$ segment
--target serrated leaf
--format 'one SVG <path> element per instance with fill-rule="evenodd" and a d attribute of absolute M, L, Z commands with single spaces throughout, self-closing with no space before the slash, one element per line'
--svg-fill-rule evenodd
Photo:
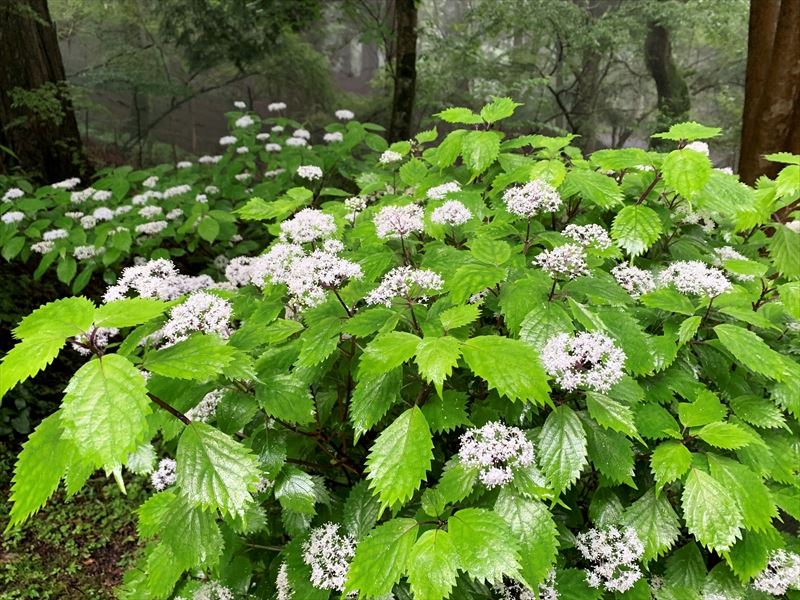
<path fill-rule="evenodd" d="M 690 451 L 681 443 L 676 441 L 668 441 L 661 444 L 654 449 L 650 458 L 651 470 L 656 480 L 658 486 L 661 487 L 683 476 L 690 468 L 692 459 Z"/>
<path fill-rule="evenodd" d="M 519 545 L 509 526 L 501 516 L 488 510 L 477 508 L 466 508 L 457 512 L 448 519 L 448 531 L 460 560 L 461 568 L 473 577 L 479 580 L 497 581 L 504 575 L 514 578 L 521 570 L 519 560 Z"/>
<path fill-rule="evenodd" d="M 481 174 L 496 160 L 499 155 L 500 149 L 500 136 L 497 132 L 491 131 L 470 131 L 463 138 L 461 152 L 464 163 L 469 169 L 473 177 Z"/>
<path fill-rule="evenodd" d="M 670 412 L 655 402 L 648 402 L 635 407 L 635 415 L 637 430 L 643 437 L 653 439 L 677 438 L 678 439 L 682 438 L 678 424 Z"/>
<path fill-rule="evenodd" d="M 664 580 L 670 588 L 683 588 L 689 592 L 683 592 L 683 596 L 693 590 L 698 591 L 703 583 L 706 576 L 705 561 L 696 543 L 690 542 L 675 551 L 668 557 Z"/>
<path fill-rule="evenodd" d="M 459 502 L 465 498 L 471 493 L 476 482 L 478 473 L 477 469 L 464 466 L 456 456 L 447 463 L 436 489 L 441 495 L 443 501 L 447 504 L 453 504 Z"/>
<path fill-rule="evenodd" d="M 772 519 L 778 516 L 777 509 L 765 484 L 759 476 L 746 466 L 734 460 L 714 454 L 707 454 L 711 475 L 734 497 L 742 515 L 744 526 L 748 530 L 761 531 L 768 529 L 771 525 Z"/>
<path fill-rule="evenodd" d="M 773 235 L 769 242 L 769 253 L 775 267 L 781 274 L 790 279 L 795 279 L 800 278 L 800 261 L 796 260 L 800 253 L 800 234 L 779 223 L 772 223 L 775 230 Z"/>
<path fill-rule="evenodd" d="M 402 165 L 399 170 L 399 174 L 401 179 L 405 184 L 410 186 L 419 184 L 426 176 L 428 172 L 428 168 L 423 161 L 417 158 L 412 158 Z"/>
<path fill-rule="evenodd" d="M 275 481 L 274 495 L 284 510 L 311 515 L 315 515 L 316 493 L 314 479 L 303 471 L 293 466 L 286 466 Z"/>
<path fill-rule="evenodd" d="M 416 520 L 405 518 L 396 518 L 380 525 L 358 544 L 355 555 L 350 565 L 344 592 L 359 590 L 359 597 L 376 598 L 389 594 L 395 584 L 406 570 L 416 540 L 419 527 Z"/>
<path fill-rule="evenodd" d="M 538 306 L 534 307 L 525 317 L 520 326 L 519 337 L 522 341 L 535 348 L 542 347 L 553 337 L 561 333 L 571 333 L 575 330 L 571 318 L 558 304 L 547 302 L 541 302 Z"/>
<path fill-rule="evenodd" d="M 678 403 L 678 410 L 679 419 L 684 426 L 689 427 L 702 426 L 716 421 L 720 421 L 727 416 L 727 409 L 720 401 L 716 394 L 708 390 L 701 390 L 693 403 Z"/>
<path fill-rule="evenodd" d="M 771 552 L 778 549 L 782 546 L 782 540 L 779 533 L 773 527 L 762 532 L 744 531 L 740 540 L 728 551 L 724 553 L 725 560 L 742 583 L 745 583 L 758 574 L 767 566 Z"/>
<path fill-rule="evenodd" d="M 639 437 L 636 428 L 634 416 L 633 412 L 631 408 L 613 399 L 606 395 L 593 392 L 586 393 L 586 401 L 589 414 L 596 422 L 602 426 L 635 438 Z"/>
<path fill-rule="evenodd" d="M 462 343 L 462 353 L 465 361 L 471 370 L 489 384 L 489 389 L 496 389 L 499 394 L 514 400 L 532 401 L 543 404 L 549 401 L 550 388 L 547 382 L 547 376 L 542 366 L 538 355 L 534 349 L 521 341 L 498 336 L 478 336 Z"/>
<path fill-rule="evenodd" d="M 355 387 L 351 399 L 349 417 L 355 433 L 355 441 L 377 424 L 394 404 L 400 400 L 400 390 L 402 386 L 402 367 L 398 367 L 386 373 L 375 377 L 359 379 Z"/>
<path fill-rule="evenodd" d="M 143 367 L 151 372 L 171 378 L 206 381 L 216 376 L 231 363 L 235 355 L 235 348 L 227 345 L 224 340 L 214 335 L 207 335 L 199 333 L 194 333 L 187 339 L 155 352 L 150 352 L 145 355 Z"/>
<path fill-rule="evenodd" d="M 415 358 L 421 376 L 427 381 L 434 384 L 440 397 L 442 394 L 443 381 L 452 374 L 452 369 L 456 366 L 461 355 L 461 342 L 455 338 L 448 336 L 441 337 L 425 337 L 417 346 Z"/>
<path fill-rule="evenodd" d="M 743 520 L 735 499 L 724 486 L 706 473 L 698 469 L 692 469 L 687 477 L 682 497 L 683 515 L 688 531 L 701 543 L 710 549 L 720 551 L 729 550 L 740 536 Z"/>
<path fill-rule="evenodd" d="M 181 493 L 190 501 L 203 507 L 217 509 L 234 517 L 242 515 L 246 504 L 252 500 L 250 492 L 260 479 L 258 464 L 251 450 L 213 427 L 202 422 L 194 422 L 185 428 L 178 443 L 176 459 L 177 463 L 177 483 Z"/>
<path fill-rule="evenodd" d="M 394 331 L 376 336 L 366 347 L 359 363 L 358 375 L 359 379 L 374 377 L 384 374 L 400 366 L 414 356 L 421 339 L 415 335 L 406 332 Z"/>
<path fill-rule="evenodd" d="M 78 335 L 88 330 L 92 323 L 95 308 L 92 302 L 82 297 L 71 297 L 57 300 L 43 305 L 24 318 L 13 331 L 15 337 L 22 339 L 42 335 L 53 338 L 58 337 L 65 338 Z"/>
<path fill-rule="evenodd" d="M 584 424 L 584 429 L 586 433 L 588 454 L 592 463 L 600 473 L 614 483 L 624 483 L 635 488 L 633 480 L 634 464 L 633 448 L 630 442 L 623 434 L 602 428 L 590 419 L 586 418 Z"/>
<path fill-rule="evenodd" d="M 482 122 L 482 118 L 471 110 L 463 107 L 451 107 L 432 115 L 448 123 L 477 124 Z"/>
<path fill-rule="evenodd" d="M 467 304 L 452 307 L 443 311 L 438 317 L 445 331 L 448 331 L 471 323 L 478 319 L 481 310 L 477 304 Z"/>
<path fill-rule="evenodd" d="M 361 480 L 351 488 L 343 507 L 343 523 L 346 530 L 357 540 L 363 538 L 375 525 L 380 515 L 380 503 L 377 497 L 372 494 L 367 480 Z"/>
<path fill-rule="evenodd" d="M 696 311 L 694 304 L 684 295 L 671 288 L 662 288 L 640 296 L 639 301 L 646 306 L 690 316 Z"/>
<path fill-rule="evenodd" d="M 168 303 L 152 298 L 125 298 L 101 305 L 94 313 L 94 324 L 99 327 L 113 327 L 118 328 L 129 327 L 145 323 L 161 315 L 168 307 Z"/>
<path fill-rule="evenodd" d="M 442 600 L 448 597 L 457 580 L 457 572 L 460 565 L 458 555 L 449 533 L 442 530 L 437 529 L 427 531 L 416 541 L 408 561 L 408 581 L 414 598 L 424 598 L 428 600 Z"/>
<path fill-rule="evenodd" d="M 733 450 L 743 447 L 753 442 L 754 438 L 752 434 L 740 426 L 733 423 L 721 422 L 714 422 L 704 426 L 694 434 L 707 443 L 718 448 Z"/>
<path fill-rule="evenodd" d="M 708 157 L 701 153 L 691 149 L 686 149 L 675 150 L 669 153 L 662 166 L 662 171 L 665 183 L 685 198 L 690 199 L 697 193 L 701 191 L 709 180 L 712 173 L 712 166 Z"/>
<path fill-rule="evenodd" d="M 753 332 L 738 326 L 730 324 L 723 324 L 715 326 L 714 330 L 723 346 L 740 362 L 749 369 L 766 377 L 780 381 L 784 379 L 786 372 L 784 358 L 777 352 L 768 346 L 758 335 Z"/>
<path fill-rule="evenodd" d="M 678 538 L 680 533 L 680 523 L 677 515 L 665 495 L 657 495 L 652 487 L 645 494 L 626 509 L 622 519 L 624 524 L 635 529 L 645 548 L 643 560 L 648 562 L 657 558 L 669 550 Z"/>
<path fill-rule="evenodd" d="M 570 487 L 577 479 L 582 469 L 587 463 L 587 442 L 585 432 L 578 416 L 568 405 L 560 405 L 549 414 L 540 432 L 538 442 L 540 465 L 553 489 L 559 494 Z"/>
<path fill-rule="evenodd" d="M 657 213 L 649 207 L 638 205 L 631 205 L 623 208 L 614 219 L 611 230 L 612 237 L 618 246 L 633 256 L 643 254 L 658 240 L 662 232 L 662 225 Z"/>
<path fill-rule="evenodd" d="M 4 356 L 0 368 L 0 398 L 19 383 L 23 382 L 48 366 L 58 355 L 65 342 L 63 336 L 51 337 L 43 335 L 29 337 L 18 343 Z"/>
<path fill-rule="evenodd" d="M 388 427 L 381 433 L 371 448 L 367 461 L 368 478 L 371 482 L 371 486 L 378 494 L 383 506 L 391 506 L 398 502 L 404 503 L 411 497 L 425 478 L 433 459 L 433 444 L 430 431 L 424 416 L 419 408 L 414 406 L 403 413 Z"/>
<path fill-rule="evenodd" d="M 568 172 L 560 191 L 563 197 L 577 195 L 582 199 L 588 200 L 603 209 L 608 209 L 623 203 L 623 194 L 619 185 L 613 178 L 594 171 L 582 169 L 574 169 Z"/>
<path fill-rule="evenodd" d="M 294 374 L 278 374 L 269 377 L 267 381 L 256 385 L 256 398 L 260 407 L 270 416 L 287 421 L 294 424 L 304 425 L 313 422 L 315 410 L 313 399 L 307 383 Z"/>
<path fill-rule="evenodd" d="M 183 497 L 179 496 L 173 496 L 173 500 L 169 506 L 164 507 L 161 524 L 158 532 L 164 544 L 169 547 L 177 561 L 185 568 L 204 565 L 214 565 L 218 560 L 223 548 L 223 540 L 220 530 L 213 513 L 194 506 Z"/>
<path fill-rule="evenodd" d="M 493 287 L 505 280 L 508 270 L 502 267 L 493 267 L 478 263 L 468 263 L 458 268 L 452 278 L 448 280 L 447 288 L 450 293 L 450 299 L 455 303 L 461 303 L 466 301 L 474 294 Z"/>
<path fill-rule="evenodd" d="M 151 411 L 145 381 L 140 372 L 124 356 L 109 354 L 84 364 L 73 376 L 66 388 L 62 406 L 61 422 L 65 430 L 65 436 L 72 440 L 80 451 L 81 457 L 98 467 L 123 463 L 130 452 L 134 451 L 143 439 L 147 429 L 147 416 Z"/>
<path fill-rule="evenodd" d="M 693 141 L 711 138 L 719 136 L 722 133 L 720 128 L 705 126 L 693 121 L 689 121 L 673 124 L 667 132 L 656 133 L 651 136 L 655 138 L 677 141 Z"/>
<path fill-rule="evenodd" d="M 681 345 L 685 344 L 694 338 L 702 321 L 702 317 L 698 315 L 689 317 L 682 322 L 678 330 L 678 341 Z"/>
<path fill-rule="evenodd" d="M 785 428 L 787 427 L 783 412 L 771 402 L 761 397 L 749 395 L 733 398 L 729 403 L 734 413 L 745 422 L 756 427 L 765 428 Z"/>
<path fill-rule="evenodd" d="M 425 416 L 430 428 L 433 433 L 448 432 L 465 425 L 471 425 L 466 409 L 467 396 L 462 392 L 447 389 L 441 397 L 435 397 L 426 401 L 421 410 Z"/>
<path fill-rule="evenodd" d="M 522 106 L 522 104 L 515 102 L 510 98 L 506 97 L 496 97 L 488 104 L 481 108 L 480 115 L 485 122 L 492 123 L 511 117 L 517 107 Z"/>

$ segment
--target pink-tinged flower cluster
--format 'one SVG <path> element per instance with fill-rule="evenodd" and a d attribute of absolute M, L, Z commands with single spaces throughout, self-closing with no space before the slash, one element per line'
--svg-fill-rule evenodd
<path fill-rule="evenodd" d="M 415 300 L 426 302 L 429 296 L 441 290 L 444 285 L 442 278 L 434 271 L 423 269 L 416 269 L 409 266 L 401 266 L 393 269 L 386 274 L 378 287 L 367 295 L 365 299 L 367 304 L 371 305 L 380 304 L 390 307 L 394 298 L 402 298 L 408 301 Z"/>
<path fill-rule="evenodd" d="M 396 205 L 383 207 L 374 218 L 374 222 L 378 236 L 382 238 L 405 237 L 411 233 L 418 232 L 423 230 L 423 211 L 421 207 L 415 204 L 408 204 L 404 205 Z"/>
<path fill-rule="evenodd" d="M 319 210 L 310 208 L 306 208 L 298 212 L 290 219 L 281 223 L 280 227 L 281 231 L 281 237 L 286 240 L 299 244 L 312 242 L 332 236 L 336 233 L 336 228 L 334 217 Z"/>
<path fill-rule="evenodd" d="M 455 200 L 448 200 L 434 210 L 431 215 L 431 221 L 438 224 L 454 226 L 462 225 L 472 218 L 472 213 L 462 202 Z"/>
<path fill-rule="evenodd" d="M 554 279 L 564 278 L 571 279 L 589 274 L 588 266 L 586 262 L 586 253 L 583 246 L 576 244 L 565 244 L 548 251 L 544 251 L 535 257 L 533 262 Z"/>
<path fill-rule="evenodd" d="M 156 259 L 124 269 L 116 284 L 108 288 L 103 298 L 104 302 L 108 302 L 126 297 L 131 291 L 140 297 L 155 298 L 168 301 L 176 299 L 185 294 L 215 286 L 215 282 L 208 275 L 190 276 L 180 274 L 170 260 L 164 259 Z"/>
<path fill-rule="evenodd" d="M 309 538 L 303 545 L 303 560 L 311 569 L 310 583 L 317 589 L 343 591 L 349 569 L 350 563 L 355 554 L 356 540 L 348 534 L 339 534 L 339 525 L 329 522 L 322 526 L 312 529 Z"/>
<path fill-rule="evenodd" d="M 602 587 L 607 591 L 623 593 L 631 588 L 643 576 L 637 561 L 644 555 L 644 547 L 635 530 L 629 527 L 622 530 L 615 527 L 604 529 L 591 529 L 578 535 L 576 539 L 576 548 L 592 566 L 585 572 L 588 585 L 594 588 Z"/>
<path fill-rule="evenodd" d="M 534 462 L 534 447 L 521 429 L 494 421 L 481 427 L 468 430 L 460 438 L 459 460 L 465 466 L 478 469 L 481 482 L 489 488 L 505 485 L 514 479 L 514 469 L 528 467 Z"/>
<path fill-rule="evenodd" d="M 650 272 L 631 265 L 623 264 L 619 264 L 610 271 L 612 275 L 620 286 L 633 298 L 637 298 L 641 295 L 654 291 L 656 287 L 655 279 Z"/>
<path fill-rule="evenodd" d="M 570 224 L 561 232 L 566 236 L 572 239 L 579 245 L 585 247 L 592 247 L 601 250 L 608 249 L 611 245 L 611 240 L 606 230 L 601 226 L 596 224 L 580 225 Z"/>
<path fill-rule="evenodd" d="M 156 470 L 151 475 L 151 484 L 156 491 L 162 491 L 174 484 L 176 480 L 176 460 L 169 458 L 165 458 L 160 461 Z"/>
<path fill-rule="evenodd" d="M 185 414 L 190 420 L 195 421 L 207 422 L 215 413 L 218 405 L 225 393 L 225 389 L 215 389 L 204 395 L 200 402 Z"/>
<path fill-rule="evenodd" d="M 541 360 L 546 371 L 555 378 L 558 384 L 565 390 L 573 390 L 580 387 L 584 387 L 600 392 L 606 392 L 623 378 L 626 356 L 623 350 L 617 347 L 611 338 L 600 332 L 580 332 L 573 336 L 564 333 L 551 337 L 541 352 Z"/>
<path fill-rule="evenodd" d="M 776 596 L 783 596 L 791 589 L 800 591 L 800 554 L 784 550 L 778 550 L 771 553 L 766 568 L 753 580 L 753 586 L 756 590 Z"/>
<path fill-rule="evenodd" d="M 678 261 L 670 264 L 658 275 L 658 281 L 660 285 L 673 287 L 678 291 L 684 294 L 698 295 L 713 298 L 730 290 L 732 285 L 721 270 L 711 267 L 700 261 Z"/>
<path fill-rule="evenodd" d="M 555 212 L 562 206 L 562 200 L 556 189 L 543 180 L 536 180 L 520 186 L 514 186 L 504 191 L 503 198 L 509 213 L 525 218 L 531 218 L 544 212 Z"/>

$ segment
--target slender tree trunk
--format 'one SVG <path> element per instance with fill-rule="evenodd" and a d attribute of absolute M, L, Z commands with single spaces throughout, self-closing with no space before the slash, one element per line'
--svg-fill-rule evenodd
<path fill-rule="evenodd" d="M 12 151 L 15 157 L 0 149 L 0 172 L 9 172 L 13 167 L 20 168 L 32 176 L 52 182 L 75 176 L 89 177 L 91 170 L 83 150 L 75 114 L 65 86 L 65 72 L 55 30 L 49 12 L 46 0 L 0 0 L 0 143 Z M 31 106 L 15 106 L 14 98 L 19 99 L 20 91 L 37 92 L 36 98 L 49 99 L 55 104 L 45 112 Z"/>
<path fill-rule="evenodd" d="M 416 79 L 417 12 L 416 0 L 395 0 L 395 54 L 394 87 L 391 118 L 389 132 L 389 140 L 394 141 L 408 139 L 411 135 L 411 127 L 415 97 Z"/>
<path fill-rule="evenodd" d="M 661 23 L 650 23 L 645 42 L 645 61 L 649 72 L 655 81 L 658 99 L 657 104 L 659 110 L 658 129 L 662 130 L 677 122 L 687 119 L 690 106 L 690 98 L 687 85 L 682 76 L 674 60 L 672 53 L 670 34 L 668 29 Z"/>
<path fill-rule="evenodd" d="M 750 10 L 748 52 L 739 170 L 741 180 L 752 185 L 760 175 L 774 176 L 781 166 L 764 160 L 763 155 L 780 151 L 786 151 L 800 154 L 800 36 L 797 31 L 797 25 L 800 21 L 800 2 L 796 0 L 759 0 L 751 2 Z"/>

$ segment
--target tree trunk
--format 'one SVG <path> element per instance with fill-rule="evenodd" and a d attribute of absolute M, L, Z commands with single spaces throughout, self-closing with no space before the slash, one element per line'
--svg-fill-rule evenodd
<path fill-rule="evenodd" d="M 53 182 L 76 176 L 89 177 L 90 167 L 84 155 L 74 111 L 66 89 L 64 68 L 56 34 L 49 12 L 46 0 L 0 0 L 0 113 L 0 143 L 12 151 L 15 157 L 0 148 L 0 172 L 10 172 L 13 167 L 23 169 L 29 176 Z M 29 100 L 24 106 L 16 106 L 23 95 Z"/>
<path fill-rule="evenodd" d="M 415 97 L 416 79 L 417 12 L 416 0 L 396 0 L 394 18 L 395 23 L 394 86 L 390 126 L 388 135 L 391 142 L 408 139 L 411 135 L 411 127 Z"/>
<path fill-rule="evenodd" d="M 690 106 L 690 98 L 687 85 L 679 71 L 673 57 L 669 29 L 658 23 L 650 23 L 645 42 L 645 61 L 649 72 L 655 81 L 658 99 L 657 104 L 659 111 L 658 130 L 663 130 L 675 123 L 687 119 Z"/>
<path fill-rule="evenodd" d="M 763 155 L 780 151 L 785 151 L 800 154 L 800 38 L 796 30 L 796 24 L 800 22 L 800 3 L 796 0 L 759 0 L 751 2 L 750 10 L 748 52 L 739 169 L 739 174 L 742 181 L 751 185 L 761 175 L 775 176 L 781 166 L 762 159 Z"/>

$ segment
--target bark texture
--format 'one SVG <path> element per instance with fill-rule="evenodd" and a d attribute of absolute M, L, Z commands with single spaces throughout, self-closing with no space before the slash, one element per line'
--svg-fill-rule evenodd
<path fill-rule="evenodd" d="M 688 87 L 680 72 L 673 57 L 669 30 L 663 25 L 659 23 L 650 23 L 645 41 L 645 60 L 648 70 L 656 85 L 657 93 L 657 104 L 659 111 L 659 130 L 665 129 L 677 122 L 687 119 L 690 106 L 690 99 Z"/>
<path fill-rule="evenodd" d="M 781 166 L 764 160 L 763 155 L 780 151 L 785 151 L 800 154 L 800 35 L 797 30 L 800 19 L 800 0 L 759 0 L 751 2 L 749 24 L 748 52 L 739 169 L 740 179 L 751 185 L 761 175 L 774 176 Z"/>
<path fill-rule="evenodd" d="M 0 144 L 11 150 L 15 156 L 0 148 L 0 173 L 20 169 L 29 176 L 52 182 L 75 176 L 89 176 L 90 169 L 84 154 L 72 105 L 66 92 L 64 68 L 56 34 L 49 12 L 46 0 L 0 0 L 0 108 Z M 15 106 L 14 98 L 19 99 L 19 90 L 38 91 L 27 96 L 43 100 L 43 105 Z"/>
<path fill-rule="evenodd" d="M 404 140 L 410 138 L 416 88 L 417 22 L 417 11 L 416 0 L 396 0 L 394 17 L 395 45 L 394 62 L 395 60 L 393 98 L 389 134 L 389 141 Z"/>

